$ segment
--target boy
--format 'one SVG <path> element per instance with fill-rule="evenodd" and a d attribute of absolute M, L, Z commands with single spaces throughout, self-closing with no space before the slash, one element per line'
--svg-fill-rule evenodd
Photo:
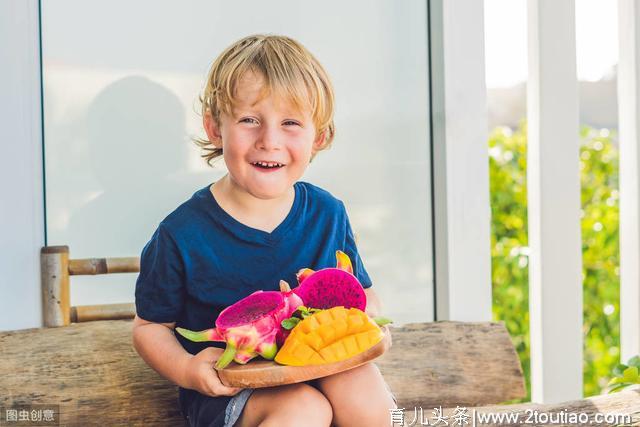
<path fill-rule="evenodd" d="M 380 304 L 357 250 L 344 205 L 327 192 L 313 185 L 298 181 L 313 157 L 331 144 L 334 135 L 332 86 L 322 66 L 301 44 L 287 37 L 257 35 L 244 38 L 227 48 L 212 65 L 202 100 L 203 123 L 208 140 L 197 142 L 207 152 L 204 156 L 208 163 L 222 155 L 229 172 L 222 179 L 200 190 L 163 220 L 142 253 L 140 274 L 136 286 L 136 316 L 133 333 L 134 344 L 141 357 L 158 372 L 180 386 L 180 406 L 191 425 L 224 426 L 330 426 L 387 426 L 394 400 L 377 367 L 371 363 L 328 377 L 309 382 L 254 390 L 224 387 L 212 366 L 222 352 L 219 343 L 192 343 L 173 333 L 175 326 L 198 331 L 211 327 L 222 309 L 258 289 L 276 290 L 280 279 L 296 284 L 295 273 L 302 267 L 320 269 L 334 264 L 333 255 L 338 248 L 352 259 L 355 274 L 362 284 L 368 297 L 367 314 L 379 315 Z"/>

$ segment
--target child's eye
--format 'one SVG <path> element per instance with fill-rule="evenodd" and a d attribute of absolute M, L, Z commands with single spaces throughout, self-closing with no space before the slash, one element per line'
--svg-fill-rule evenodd
<path fill-rule="evenodd" d="M 300 125 L 297 122 L 290 120 L 284 122 L 285 125 L 291 125 L 295 126 Z"/>
<path fill-rule="evenodd" d="M 257 122 L 254 118 L 248 117 L 249 118 L 244 118 L 239 121 L 242 123 L 257 123 Z"/>

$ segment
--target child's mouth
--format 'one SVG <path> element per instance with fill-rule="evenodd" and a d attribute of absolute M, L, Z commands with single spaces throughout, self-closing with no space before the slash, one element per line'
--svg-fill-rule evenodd
<path fill-rule="evenodd" d="M 255 162 L 254 162 L 250 164 L 255 168 L 262 172 L 272 172 L 280 169 L 286 165 L 283 164 L 277 163 Z"/>

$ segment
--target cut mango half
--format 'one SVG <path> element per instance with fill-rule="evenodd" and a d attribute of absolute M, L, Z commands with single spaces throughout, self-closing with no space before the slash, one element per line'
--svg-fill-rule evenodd
<path fill-rule="evenodd" d="M 278 364 L 293 366 L 300 366 L 326 364 L 344 360 L 367 350 L 375 345 L 383 339 L 384 333 L 375 321 L 362 311 L 356 308 L 347 309 L 341 306 L 337 306 L 329 309 L 320 311 L 300 321 L 292 330 L 274 359 Z"/>

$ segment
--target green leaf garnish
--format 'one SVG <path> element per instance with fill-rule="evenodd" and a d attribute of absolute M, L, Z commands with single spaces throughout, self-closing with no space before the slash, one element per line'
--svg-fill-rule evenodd
<path fill-rule="evenodd" d="M 282 320 L 281 325 L 284 329 L 290 330 L 294 328 L 300 321 L 300 319 L 295 317 L 293 317 L 286 319 Z"/>
<path fill-rule="evenodd" d="M 382 316 L 378 316 L 374 318 L 373 319 L 378 326 L 383 326 L 390 323 L 392 323 L 394 322 L 390 319 L 386 317 Z"/>
<path fill-rule="evenodd" d="M 322 309 L 313 308 L 309 308 L 302 305 L 297 307 L 295 311 L 292 314 L 290 318 L 281 321 L 281 326 L 286 329 L 289 330 L 293 329 L 300 321 L 312 315 L 317 312 L 322 311 Z"/>

